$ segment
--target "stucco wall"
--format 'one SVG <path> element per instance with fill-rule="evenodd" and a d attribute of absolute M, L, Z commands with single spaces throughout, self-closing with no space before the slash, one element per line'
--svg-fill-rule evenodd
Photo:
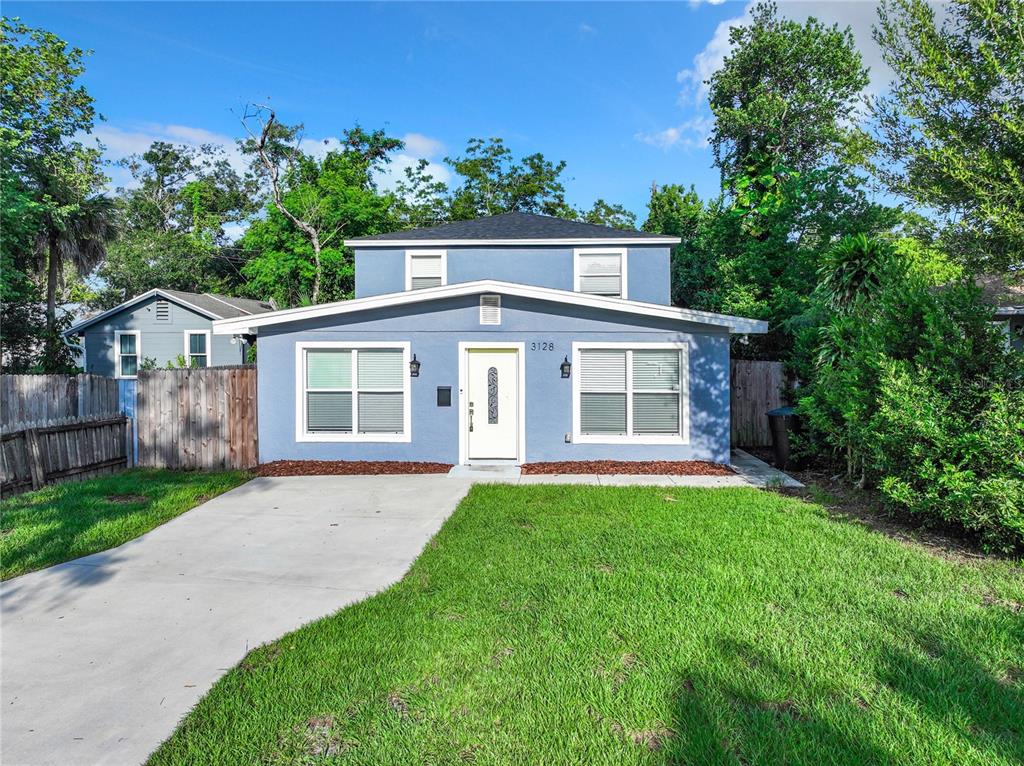
<path fill-rule="evenodd" d="M 573 247 L 447 247 L 448 284 L 490 279 L 573 291 Z M 627 295 L 628 299 L 666 305 L 670 303 L 670 252 L 668 247 L 645 246 L 627 248 Z M 355 252 L 356 298 L 405 291 L 405 249 L 375 248 L 357 248 Z"/>
<path fill-rule="evenodd" d="M 140 364 L 143 358 L 153 358 L 160 367 L 176 360 L 177 356 L 184 353 L 184 331 L 211 330 L 211 320 L 169 300 L 171 320 L 157 322 L 155 315 L 155 303 L 159 299 L 155 296 L 113 315 L 85 329 L 86 372 L 115 378 L 114 331 L 141 330 Z M 243 342 L 232 343 L 229 335 L 211 335 L 211 353 L 209 362 L 211 366 L 242 364 L 243 360 Z"/>
<path fill-rule="evenodd" d="M 470 296 L 411 307 L 384 309 L 346 317 L 333 317 L 262 330 L 259 340 L 259 429 L 261 461 L 267 462 L 280 459 L 403 460 L 458 462 L 459 431 L 458 348 L 459 341 L 525 342 L 526 461 L 593 459 L 700 459 L 729 462 L 729 337 L 704 325 L 685 325 L 664 320 L 629 319 L 626 315 L 503 296 L 502 326 L 479 326 L 478 297 Z M 690 444 L 681 446 L 577 444 L 564 441 L 572 431 L 572 380 L 560 378 L 559 366 L 574 341 L 686 341 L 689 349 L 689 392 Z M 409 341 L 422 366 L 420 376 L 411 380 L 412 440 L 407 443 L 324 443 L 295 441 L 295 344 L 299 341 L 346 341 Z M 452 407 L 437 407 L 435 390 L 440 386 L 452 386 Z M 542 343 L 554 344 L 552 350 L 539 350 Z"/>

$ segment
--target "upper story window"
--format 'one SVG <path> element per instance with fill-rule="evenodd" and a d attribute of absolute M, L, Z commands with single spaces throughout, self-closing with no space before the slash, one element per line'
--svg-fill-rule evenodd
<path fill-rule="evenodd" d="M 447 284 L 447 263 L 446 250 L 411 250 L 406 252 L 406 290 L 411 290 L 435 287 Z"/>
<path fill-rule="evenodd" d="M 606 297 L 627 298 L 627 252 L 625 248 L 592 248 L 574 250 L 574 291 Z"/>
<path fill-rule="evenodd" d="M 187 367 L 205 367 L 209 366 L 210 331 L 185 331 L 185 359 Z"/>
<path fill-rule="evenodd" d="M 115 331 L 114 348 L 116 378 L 137 378 L 141 349 L 141 340 L 139 331 Z"/>

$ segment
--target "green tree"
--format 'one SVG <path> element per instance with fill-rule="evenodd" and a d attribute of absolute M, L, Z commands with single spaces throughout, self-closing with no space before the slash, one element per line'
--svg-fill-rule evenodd
<path fill-rule="evenodd" d="M 937 18 L 938 7 L 919 0 L 885 0 L 880 6 L 875 38 L 895 76 L 886 95 L 874 101 L 882 156 L 881 174 L 892 190 L 938 212 L 945 221 L 944 244 L 958 260 L 976 270 L 1008 272 L 1024 264 L 1024 35 L 1024 2 L 1020 0 L 957 0 L 941 6 L 942 19 Z"/>
<path fill-rule="evenodd" d="M 583 222 L 626 230 L 636 230 L 636 214 L 626 209 L 622 205 L 609 203 L 599 197 L 589 210 L 574 211 L 569 215 Z"/>
<path fill-rule="evenodd" d="M 222 148 L 210 145 L 191 147 L 154 142 L 145 153 L 127 158 L 121 163 L 131 174 L 134 182 L 130 188 L 118 190 L 117 207 L 121 236 L 109 249 L 107 258 L 98 272 L 108 286 L 100 295 L 101 306 L 108 307 L 155 287 L 195 291 L 232 291 L 241 280 L 235 254 L 225 230 L 227 225 L 240 223 L 255 210 L 252 200 L 254 188 L 231 167 Z"/>
<path fill-rule="evenodd" d="M 709 99 L 716 123 L 710 139 L 717 163 L 725 180 L 743 173 L 752 153 L 765 153 L 793 171 L 802 172 L 830 165 L 847 165 L 860 158 L 867 144 L 855 125 L 860 93 L 868 83 L 868 74 L 849 29 L 824 25 L 812 17 L 803 23 L 779 18 L 774 2 L 761 2 L 751 10 L 751 23 L 732 27 L 730 34 L 732 51 L 709 81 Z"/>
<path fill-rule="evenodd" d="M 889 245 L 881 240 L 859 234 L 845 237 L 834 245 L 827 253 L 818 268 L 819 281 L 818 288 L 827 305 L 836 311 L 849 312 L 863 302 L 875 297 L 882 286 L 886 270 L 893 256 Z"/>
<path fill-rule="evenodd" d="M 710 104 L 716 119 L 711 142 L 722 178 L 723 198 L 711 204 L 697 231 L 681 250 L 673 273 L 677 299 L 695 301 L 694 307 L 769 320 L 770 332 L 734 349 L 743 356 L 790 359 L 805 325 L 812 324 L 818 265 L 835 241 L 847 234 L 886 232 L 897 221 L 897 213 L 869 203 L 857 167 L 865 158 L 868 142 L 850 121 L 868 76 L 849 29 L 824 25 L 812 18 L 802 23 L 779 18 L 774 3 L 761 3 L 754 7 L 750 24 L 731 30 L 732 51 L 708 82 Z"/>
<path fill-rule="evenodd" d="M 101 171 L 100 150 L 86 146 L 76 137 L 90 132 L 95 118 L 92 98 L 77 81 L 84 70 L 85 51 L 69 45 L 52 33 L 28 27 L 15 19 L 0 18 L 0 154 L 5 193 L 15 190 L 29 200 L 35 235 L 33 252 L 39 256 L 34 269 L 46 283 L 46 303 L 44 349 L 41 364 L 49 371 L 68 365 L 69 359 L 58 333 L 57 301 L 68 270 L 85 273 L 99 262 L 114 231 L 108 202 L 97 194 L 106 180 Z M 8 254 L 7 260 L 17 266 L 26 264 L 27 253 Z"/>
<path fill-rule="evenodd" d="M 446 157 L 445 161 L 463 180 L 452 192 L 449 204 L 449 215 L 454 221 L 511 212 L 539 213 L 566 217 L 567 212 L 571 211 L 564 198 L 565 192 L 561 177 L 566 165 L 565 161 L 551 162 L 538 152 L 516 161 L 512 152 L 500 138 L 481 139 L 471 138 L 462 157 Z M 576 217 L 574 210 L 567 217 Z"/>
<path fill-rule="evenodd" d="M 648 213 L 641 229 L 648 232 L 681 237 L 681 243 L 673 248 L 671 259 L 671 297 L 676 305 L 699 308 L 710 304 L 709 294 L 715 290 L 715 277 L 714 260 L 708 258 L 702 241 L 705 234 L 709 217 L 712 213 L 705 206 L 693 187 L 686 189 L 680 185 L 671 184 L 662 186 L 653 183 L 648 204 Z"/>
<path fill-rule="evenodd" d="M 404 168 L 404 177 L 396 183 L 396 216 L 398 225 L 402 228 L 418 228 L 438 225 L 449 220 L 448 186 L 429 172 L 429 161 L 421 158 L 415 165 Z"/>
<path fill-rule="evenodd" d="M 238 245 L 251 256 L 242 269 L 248 293 L 261 298 L 274 298 L 281 307 L 343 299 L 352 294 L 354 267 L 351 255 L 344 246 L 342 239 L 385 231 L 396 226 L 397 206 L 394 195 L 380 192 L 374 176 L 390 161 L 390 154 L 402 147 L 402 142 L 379 131 L 368 132 L 358 127 L 344 131 L 341 149 L 326 152 L 322 160 L 300 151 L 301 127 L 279 124 L 273 112 L 259 108 L 247 114 L 249 138 L 240 144 L 265 186 L 267 201 L 264 217 L 253 222 Z"/>

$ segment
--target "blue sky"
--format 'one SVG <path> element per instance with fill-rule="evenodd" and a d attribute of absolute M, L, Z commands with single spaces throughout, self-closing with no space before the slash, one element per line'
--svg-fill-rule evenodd
<path fill-rule="evenodd" d="M 449 3 L 29 3 L 5 1 L 4 14 L 53 31 L 74 45 L 92 50 L 84 82 L 106 120 L 96 129 L 112 160 L 143 149 L 154 139 L 191 143 L 210 141 L 228 145 L 242 133 L 237 114 L 247 102 L 269 102 L 284 122 L 302 122 L 311 146 L 322 144 L 356 122 L 407 139 L 407 149 L 394 165 L 398 169 L 422 156 L 438 164 L 445 155 L 460 153 L 469 137 L 501 136 L 519 156 L 537 151 L 566 162 L 569 202 L 588 207 L 598 197 L 625 205 L 643 216 L 651 182 L 693 184 L 704 198 L 716 195 L 719 181 L 705 141 L 710 119 L 700 81 L 717 67 L 726 51 L 729 25 L 743 22 L 748 6 L 740 3 L 491 3 L 463 4 Z M 873 3 L 783 3 L 784 14 L 802 18 L 812 11 L 825 21 L 851 24 L 870 64 L 878 64 L 867 34 L 875 13 Z"/>

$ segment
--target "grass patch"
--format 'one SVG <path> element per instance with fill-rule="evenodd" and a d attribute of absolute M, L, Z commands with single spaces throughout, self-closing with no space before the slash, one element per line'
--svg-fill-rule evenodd
<path fill-rule="evenodd" d="M 245 472 L 185 472 L 138 469 L 76 483 L 62 483 L 0 501 L 0 579 L 5 579 L 117 546 L 138 536 L 219 494 L 239 485 L 249 478 Z"/>
<path fill-rule="evenodd" d="M 829 519 L 823 508 L 784 496 L 747 489 L 624 488 L 476 486 L 399 584 L 257 650 L 222 678 L 150 760 L 152 764 L 232 764 L 409 763 L 764 764 L 1011 764 L 1024 760 L 1024 584 L 1019 566 L 1009 561 L 951 562 L 849 523 Z"/>

